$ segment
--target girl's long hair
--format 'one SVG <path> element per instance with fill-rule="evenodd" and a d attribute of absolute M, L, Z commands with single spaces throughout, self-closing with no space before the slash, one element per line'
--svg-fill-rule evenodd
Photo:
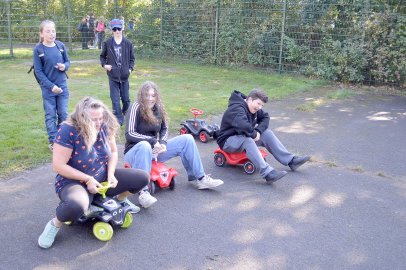
<path fill-rule="evenodd" d="M 95 99 L 91 97 L 86 97 L 77 104 L 74 112 L 70 114 L 66 122 L 71 125 L 74 126 L 83 139 L 89 153 L 97 138 L 98 131 L 95 124 L 92 120 L 90 114 L 90 110 L 95 109 L 103 108 L 103 123 L 102 125 L 106 126 L 110 137 L 117 137 L 119 132 L 120 126 L 116 118 L 103 102 L 99 100 Z"/>
<path fill-rule="evenodd" d="M 162 117 L 163 121 L 167 122 L 168 118 L 164 105 L 162 102 L 158 86 L 154 82 L 150 81 L 146 81 L 140 86 L 137 97 L 140 108 L 140 112 L 143 119 L 147 122 L 153 124 L 159 124 L 160 120 L 156 118 L 151 108 L 149 108 L 148 103 L 147 96 L 150 89 L 154 90 L 156 102 L 154 107 L 158 110 L 158 112 Z"/>
<path fill-rule="evenodd" d="M 44 22 L 43 20 L 39 26 L 39 32 L 42 33 L 45 26 L 45 25 L 49 24 L 53 24 L 55 29 L 56 29 L 56 26 L 54 22 L 50 20 L 44 20 Z M 39 43 L 42 43 L 43 41 L 43 37 L 42 39 L 41 34 L 39 38 Z"/>

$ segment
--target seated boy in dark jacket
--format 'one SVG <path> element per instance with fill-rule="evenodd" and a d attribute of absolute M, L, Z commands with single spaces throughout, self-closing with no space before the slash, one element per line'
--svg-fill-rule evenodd
<path fill-rule="evenodd" d="M 262 110 L 263 105 L 269 100 L 264 90 L 254 89 L 246 96 L 239 91 L 235 91 L 230 95 L 228 107 L 223 116 L 217 138 L 217 142 L 221 149 L 228 152 L 241 152 L 245 150 L 247 156 L 259 170 L 260 174 L 267 182 L 271 183 L 276 181 L 285 176 L 288 172 L 276 170 L 265 161 L 260 152 L 258 146 L 263 146 L 282 164 L 288 166 L 294 171 L 310 159 L 310 155 L 301 157 L 295 156 L 289 152 L 276 136 L 268 127 L 270 119 L 268 113 Z"/>

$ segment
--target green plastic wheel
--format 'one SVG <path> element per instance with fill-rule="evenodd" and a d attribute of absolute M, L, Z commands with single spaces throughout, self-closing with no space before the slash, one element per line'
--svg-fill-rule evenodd
<path fill-rule="evenodd" d="M 127 212 L 125 216 L 125 218 L 122 226 L 120 227 L 124 228 L 127 228 L 131 226 L 133 221 L 132 214 L 129 212 Z"/>
<path fill-rule="evenodd" d="M 96 222 L 93 227 L 93 233 L 96 238 L 101 241 L 108 241 L 112 238 L 113 234 L 113 230 L 112 226 L 108 223 L 103 222 L 99 221 L 100 222 Z"/>

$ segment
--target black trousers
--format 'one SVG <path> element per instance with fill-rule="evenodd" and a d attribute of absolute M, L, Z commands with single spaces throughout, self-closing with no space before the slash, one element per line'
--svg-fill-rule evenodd
<path fill-rule="evenodd" d="M 85 185 L 81 184 L 79 181 L 76 183 L 72 183 L 63 187 L 59 193 L 59 197 L 61 201 L 59 205 L 56 209 L 56 216 L 58 220 L 63 222 L 68 221 L 73 221 L 79 219 L 89 207 L 93 199 L 94 194 L 89 193 Z M 115 177 L 117 178 L 118 182 L 117 186 L 108 190 L 106 193 L 107 196 L 112 197 L 127 191 L 132 193 L 136 193 L 143 189 L 149 183 L 149 174 L 142 170 L 136 169 L 115 169 Z"/>

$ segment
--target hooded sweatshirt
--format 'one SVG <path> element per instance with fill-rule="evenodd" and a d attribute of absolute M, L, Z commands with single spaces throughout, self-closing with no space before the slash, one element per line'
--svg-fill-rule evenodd
<path fill-rule="evenodd" d="M 222 148 L 229 137 L 236 135 L 241 135 L 255 139 L 258 132 L 261 134 L 268 128 L 269 122 L 269 114 L 261 109 L 254 114 L 249 111 L 248 105 L 246 101 L 246 96 L 239 91 L 235 91 L 230 95 L 228 107 L 223 116 L 220 129 L 218 133 L 217 140 L 218 145 Z"/>

